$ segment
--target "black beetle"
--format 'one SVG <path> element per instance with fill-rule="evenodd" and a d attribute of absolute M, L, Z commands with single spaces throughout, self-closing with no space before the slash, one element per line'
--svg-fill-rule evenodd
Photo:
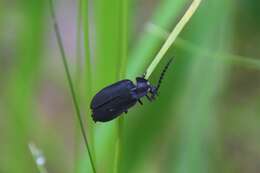
<path fill-rule="evenodd" d="M 156 87 L 150 84 L 146 78 L 145 80 L 145 75 L 136 78 L 136 85 L 130 80 L 122 80 L 108 86 L 104 88 L 95 95 L 92 100 L 90 107 L 92 111 L 92 117 L 95 122 L 99 121 L 102 122 L 106 122 L 114 119 L 120 115 L 124 112 L 127 113 L 129 108 L 133 107 L 138 101 L 141 105 L 143 104 L 140 99 L 145 96 L 150 101 L 154 100 L 159 88 L 164 75 L 166 71 L 172 60 L 171 58 L 164 68 L 160 76 L 158 83 Z"/>

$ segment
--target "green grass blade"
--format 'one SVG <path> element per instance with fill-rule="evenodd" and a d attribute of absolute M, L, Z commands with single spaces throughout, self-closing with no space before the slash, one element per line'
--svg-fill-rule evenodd
<path fill-rule="evenodd" d="M 82 0 L 82 10 L 81 8 L 82 16 L 82 20 L 83 30 L 84 40 L 85 66 L 85 82 L 86 96 L 87 104 L 89 105 L 92 93 L 92 86 L 93 88 L 92 82 L 92 78 L 93 66 L 91 63 L 90 51 L 89 36 L 89 4 L 88 6 L 89 1 L 87 0 Z M 94 125 L 89 122 L 91 124 L 88 124 L 92 126 Z M 88 115 L 88 118 L 92 117 L 89 115 Z"/>
<path fill-rule="evenodd" d="M 119 42 L 121 43 L 119 45 L 121 46 L 119 50 L 120 51 L 119 68 L 118 75 L 119 77 L 117 78 L 121 79 L 125 78 L 126 66 L 127 62 L 128 50 L 128 30 L 127 32 L 128 24 L 128 0 L 123 0 L 121 1 L 120 2 L 120 8 L 119 6 L 120 12 L 119 17 L 120 17 L 119 21 L 120 33 L 119 32 L 120 36 Z M 122 152 L 123 143 L 124 125 L 124 118 L 122 115 L 117 121 L 117 137 L 115 154 L 114 169 L 113 173 L 118 173 L 120 168 Z"/>
<path fill-rule="evenodd" d="M 83 31 L 84 39 L 84 47 L 85 59 L 84 78 L 85 101 L 84 104 L 87 105 L 87 109 L 85 109 L 87 116 L 88 126 L 88 130 L 90 141 L 91 147 L 93 151 L 95 150 L 94 147 L 94 141 L 93 136 L 94 132 L 94 126 L 95 124 L 91 117 L 91 113 L 89 107 L 91 99 L 91 98 L 93 95 L 93 82 L 94 78 L 93 74 L 94 70 L 93 71 L 94 66 L 91 60 L 90 52 L 89 23 L 89 1 L 87 0 L 82 0 L 82 10 L 81 8 L 82 16 Z"/>
<path fill-rule="evenodd" d="M 230 66 L 226 65 L 220 58 L 216 58 L 214 54 L 210 55 L 205 54 L 199 51 L 193 51 L 186 54 L 186 56 L 193 57 L 189 60 L 190 64 L 186 70 L 186 79 L 184 79 L 184 84 L 180 91 L 183 93 L 177 103 L 178 108 L 174 110 L 177 117 L 173 122 L 179 122 L 177 128 L 180 129 L 175 137 L 172 137 L 172 144 L 176 143 L 176 148 L 171 150 L 170 157 L 176 161 L 174 164 L 168 162 L 169 168 L 166 172 L 172 172 L 181 173 L 185 172 L 206 173 L 211 170 L 216 166 L 215 159 L 218 159 L 219 152 L 218 154 L 219 145 L 217 141 L 218 135 L 218 121 L 217 110 L 219 101 L 218 98 L 220 90 L 225 86 L 225 80 Z M 220 51 L 220 52 L 228 50 L 230 45 L 230 21 L 231 3 L 226 1 L 216 1 L 212 0 L 202 4 L 201 9 L 191 25 L 192 30 L 188 31 L 186 36 L 193 42 L 197 43 L 196 45 L 202 49 Z M 215 172 L 222 172 L 221 169 Z M 219 13 L 219 9 L 221 9 L 221 14 Z M 208 18 L 204 18 L 206 14 Z M 169 150 L 171 147 L 169 144 Z"/>
<path fill-rule="evenodd" d="M 118 78 L 119 53 L 120 48 L 119 41 L 119 4 L 119 0 L 114 0 L 110 1 L 104 0 L 93 0 L 94 10 L 95 38 L 94 53 L 93 63 L 94 69 L 95 79 L 93 79 L 93 95 L 104 87 L 116 81 Z M 113 171 L 115 154 L 116 140 L 117 133 L 116 132 L 117 125 L 115 121 L 111 122 L 101 124 L 97 123 L 94 128 L 94 137 L 96 160 L 97 164 L 100 172 L 107 172 L 111 173 Z"/>
<path fill-rule="evenodd" d="M 251 69 L 260 70 L 260 60 L 259 60 L 256 58 L 249 57 L 232 54 L 231 53 L 221 52 L 212 51 L 212 50 L 203 49 L 197 46 L 189 41 L 185 40 L 181 38 L 177 38 L 174 45 L 172 45 L 172 47 L 176 47 L 177 49 L 181 49 L 190 52 L 200 52 L 209 56 L 214 54 L 214 57 L 219 59 L 224 60 L 222 61 L 231 65 L 235 65 Z M 155 25 L 150 26 L 152 27 L 149 32 L 159 38 L 163 39 L 167 39 L 170 33 L 160 27 Z"/>
<path fill-rule="evenodd" d="M 175 43 L 176 48 L 180 48 L 181 49 L 190 52 L 194 52 L 194 51 L 202 53 L 207 55 L 208 56 L 212 56 L 215 58 L 219 59 L 225 63 L 230 65 L 239 66 L 248 69 L 260 70 L 260 60 L 259 60 L 256 58 L 249 57 L 233 54 L 218 50 L 211 50 L 203 49 L 188 41 L 180 38 L 178 38 Z"/>
<path fill-rule="evenodd" d="M 76 115 L 80 125 L 80 129 L 84 140 L 85 144 L 90 160 L 93 172 L 96 173 L 96 170 L 93 157 L 91 151 L 87 138 L 86 131 L 85 133 L 84 125 L 82 119 L 82 117 L 80 111 L 79 106 L 74 88 L 72 81 L 72 80 L 68 65 L 64 48 L 63 46 L 59 28 L 57 22 L 54 10 L 53 1 L 51 0 L 49 0 L 51 13 L 52 18 L 54 26 L 55 33 L 57 38 L 58 45 L 60 49 L 62 60 L 65 70 L 69 85 L 70 91 L 72 96 L 74 107 L 75 107 Z"/>
<path fill-rule="evenodd" d="M 168 109 L 171 105 L 169 100 L 173 98 L 177 91 L 175 90 L 176 86 L 176 73 L 172 74 L 176 71 L 176 65 L 174 66 L 174 72 L 173 68 L 169 68 L 169 72 L 166 76 L 165 81 L 167 81 L 167 84 L 163 85 L 161 93 L 166 93 L 172 91 L 166 96 L 160 95 L 159 100 L 151 104 L 145 103 L 144 107 L 137 106 L 129 111 L 128 116 L 124 117 L 127 119 L 125 123 L 126 125 L 124 137 L 125 139 L 124 151 L 122 167 L 122 172 L 134 172 L 139 171 L 138 167 L 147 164 L 146 161 L 150 155 L 150 150 L 152 146 L 156 144 L 157 135 L 161 133 L 166 122 L 169 117 L 168 113 Z M 155 37 L 149 33 L 145 33 L 141 40 L 133 50 L 130 58 L 129 59 L 129 64 L 127 74 L 129 78 L 137 77 L 135 76 L 142 74 L 143 68 L 149 60 L 151 54 L 155 53 L 157 45 L 161 44 L 161 38 Z M 153 23 L 163 27 L 164 28 L 170 28 L 174 23 L 182 12 L 183 7 L 186 2 L 184 1 L 179 1 L 165 0 L 160 3 L 156 10 L 155 15 L 152 19 Z M 176 64 L 177 64 L 178 59 L 176 59 Z M 171 78 L 168 76 L 172 76 Z"/>
<path fill-rule="evenodd" d="M 141 34 L 140 38 L 135 42 L 131 51 L 130 52 L 127 71 L 127 77 L 133 79 L 138 75 L 142 75 L 146 69 L 152 61 L 158 51 L 160 47 L 165 41 L 155 36 L 149 32 L 146 32 L 147 28 L 149 30 L 152 25 L 160 26 L 162 28 L 169 30 L 174 27 L 179 19 L 179 16 L 182 14 L 186 4 L 190 2 L 189 0 L 164 0 L 159 3 L 155 10 L 154 14 L 149 18 L 148 24 L 144 24 L 143 29 L 144 30 Z"/>
<path fill-rule="evenodd" d="M 110 1 L 104 0 L 95 0 L 94 5 L 95 39 L 95 48 L 94 52 L 95 56 L 94 61 L 95 73 L 94 93 L 95 93 L 106 86 L 119 80 L 125 77 L 125 73 L 127 57 L 128 39 L 128 13 L 128 0 L 114 0 Z M 95 127 L 95 149 L 97 156 L 97 161 L 101 171 L 110 172 L 117 172 L 118 168 L 121 163 L 119 163 L 121 155 L 122 146 L 123 120 L 121 117 L 120 119 L 106 123 L 98 123 Z"/>
<path fill-rule="evenodd" d="M 119 17 L 120 17 L 119 21 L 120 33 L 120 40 L 119 38 L 120 45 L 121 47 L 119 51 L 120 51 L 120 55 L 119 70 L 118 75 L 119 73 L 119 79 L 121 79 L 125 77 L 127 61 L 128 53 L 128 12 L 129 4 L 128 0 L 123 0 L 121 1 L 120 2 L 120 8 L 119 6 L 120 12 Z"/>
<path fill-rule="evenodd" d="M 94 135 L 95 125 L 94 121 L 93 121 L 91 116 L 91 112 L 89 108 L 90 102 L 93 95 L 93 89 L 94 77 L 96 76 L 93 76 L 94 68 L 93 59 L 91 58 L 90 47 L 90 25 L 89 16 L 90 12 L 89 7 L 89 1 L 87 0 L 80 0 L 81 2 L 81 6 L 79 6 L 79 11 L 81 18 L 82 27 L 83 45 L 82 47 L 83 49 L 82 53 L 84 54 L 84 60 L 81 62 L 84 62 L 81 79 L 82 79 L 81 87 L 82 107 L 87 123 L 87 131 L 90 148 L 92 152 L 94 161 L 96 164 L 96 159 Z M 91 168 L 85 165 L 90 161 L 87 157 L 82 156 L 81 153 L 78 154 L 81 155 L 78 159 L 80 159 L 79 172 L 86 172 L 90 171 Z"/>
<path fill-rule="evenodd" d="M 148 79 L 162 58 L 163 58 L 167 51 L 171 46 L 178 36 L 195 12 L 199 6 L 201 2 L 201 0 L 194 0 L 184 15 L 173 30 L 170 34 L 168 38 L 165 42 L 160 50 L 152 62 L 149 66 L 146 71 L 145 78 Z"/>

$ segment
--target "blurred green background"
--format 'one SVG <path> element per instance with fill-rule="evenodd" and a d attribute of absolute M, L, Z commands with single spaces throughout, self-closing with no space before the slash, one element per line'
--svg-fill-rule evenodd
<path fill-rule="evenodd" d="M 172 172 L 177 173 L 260 173 L 260 37 L 260 2 L 256 0 L 203 0 L 198 10 L 180 35 L 156 70 L 152 75 L 151 82 L 156 83 L 163 66 L 170 57 L 174 57 L 174 62 L 170 67 L 162 84 L 158 99 L 151 103 L 144 99 L 144 106 L 137 105 L 123 118 L 104 124 L 100 123 L 94 124 L 90 118 L 89 101 L 94 94 L 107 85 L 126 77 L 134 80 L 136 76 L 142 75 L 165 40 L 192 1 L 188 0 L 141 0 L 137 1 L 117 0 L 54 0 L 56 11 L 65 49 L 88 135 L 94 157 L 97 172 L 146 173 Z M 55 36 L 49 10 L 48 0 L 1 0 L 0 5 L 0 152 L 0 173 L 33 173 L 46 171 L 50 173 L 91 172 L 89 161 L 78 126 L 73 105 Z M 46 170 L 37 169 L 34 158 L 28 147 L 29 144 L 34 144 L 43 153 L 46 162 L 43 166 Z M 120 157 L 115 156 L 119 145 Z M 113 162 L 117 158 L 117 165 Z"/>

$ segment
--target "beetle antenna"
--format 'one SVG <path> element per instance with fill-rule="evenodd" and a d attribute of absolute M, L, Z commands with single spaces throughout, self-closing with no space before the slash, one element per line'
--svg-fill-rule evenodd
<path fill-rule="evenodd" d="M 156 89 L 158 91 L 160 87 L 162 81 L 166 71 L 167 71 L 168 68 L 173 59 L 172 57 L 165 66 L 162 72 L 161 73 L 160 77 L 157 84 Z"/>

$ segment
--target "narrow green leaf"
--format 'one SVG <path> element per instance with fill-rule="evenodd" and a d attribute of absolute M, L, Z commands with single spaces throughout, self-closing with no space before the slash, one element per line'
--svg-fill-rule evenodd
<path fill-rule="evenodd" d="M 175 26 L 177 22 L 179 17 L 183 12 L 185 5 L 191 1 L 188 0 L 162 0 L 159 4 L 150 20 L 144 26 L 144 30 L 141 34 L 141 37 L 133 44 L 133 48 L 130 52 L 130 56 L 128 64 L 127 73 L 127 77 L 133 79 L 138 75 L 142 75 L 147 67 L 153 59 L 158 51 L 160 47 L 165 41 L 155 36 L 149 32 L 146 32 L 146 30 L 150 30 L 153 25 L 155 25 L 165 29 L 165 30 L 169 30 Z"/>
<path fill-rule="evenodd" d="M 58 45 L 60 49 L 62 61 L 63 63 L 66 75 L 69 85 L 70 90 L 72 97 L 73 102 L 75 109 L 77 118 L 79 122 L 81 132 L 83 137 L 90 161 L 93 173 L 96 173 L 96 169 L 95 167 L 93 155 L 92 155 L 90 146 L 88 142 L 87 136 L 85 131 L 83 122 L 80 110 L 79 105 L 72 80 L 71 75 L 67 61 L 65 51 L 63 46 L 62 39 L 60 33 L 59 27 L 58 26 L 56 17 L 54 9 L 53 1 L 51 0 L 49 0 L 50 5 L 50 9 L 51 15 L 53 21 L 55 34 L 56 34 Z"/>
<path fill-rule="evenodd" d="M 173 30 L 161 48 L 152 62 L 149 66 L 146 71 L 145 78 L 148 79 L 153 71 L 154 71 L 156 67 L 162 58 L 163 58 L 167 51 L 171 46 L 176 39 L 177 37 L 183 29 L 184 27 L 193 15 L 199 6 L 201 2 L 201 0 L 194 0 L 184 15 Z"/>
<path fill-rule="evenodd" d="M 94 9 L 95 35 L 95 41 L 96 43 L 94 52 L 95 56 L 94 60 L 95 70 L 94 93 L 106 86 L 117 81 L 125 77 L 126 63 L 127 59 L 128 39 L 128 0 L 115 0 L 111 1 L 103 0 L 94 1 Z M 97 155 L 97 159 L 100 171 L 111 172 L 118 172 L 118 168 L 120 164 L 120 160 L 122 147 L 123 118 L 118 119 L 118 120 L 104 124 L 97 124 L 95 130 L 95 148 Z"/>

